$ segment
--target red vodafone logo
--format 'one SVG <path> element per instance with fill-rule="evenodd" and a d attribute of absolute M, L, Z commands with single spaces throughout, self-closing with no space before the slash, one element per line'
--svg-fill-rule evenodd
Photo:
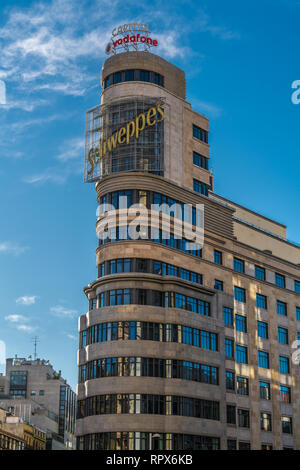
<path fill-rule="evenodd" d="M 121 46 L 125 44 L 136 43 L 142 43 L 146 44 L 150 46 L 158 46 L 158 41 L 155 39 L 149 38 L 151 37 L 142 36 L 139 34 L 129 35 L 128 33 L 128 35 L 115 41 L 111 41 L 113 42 L 113 47 L 115 48 L 119 46 Z"/>

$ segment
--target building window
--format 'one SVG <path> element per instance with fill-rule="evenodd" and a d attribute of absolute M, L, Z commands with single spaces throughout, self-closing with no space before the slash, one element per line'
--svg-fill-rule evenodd
<path fill-rule="evenodd" d="M 293 430 L 292 429 L 292 419 L 293 418 L 289 417 L 282 416 L 281 419 L 282 428 L 282 432 L 286 434 L 292 434 Z"/>
<path fill-rule="evenodd" d="M 287 304 L 281 301 L 277 300 L 277 314 L 284 315 L 282 316 L 287 316 Z"/>
<path fill-rule="evenodd" d="M 273 450 L 273 446 L 270 444 L 262 444 L 261 446 L 261 450 L 266 451 L 268 451 Z"/>
<path fill-rule="evenodd" d="M 250 426 L 250 415 L 249 410 L 239 409 L 238 410 L 238 426 L 240 427 L 244 427 L 249 428 Z"/>
<path fill-rule="evenodd" d="M 214 287 L 216 290 L 223 291 L 223 281 L 215 279 Z"/>
<path fill-rule="evenodd" d="M 239 450 L 243 450 L 246 451 L 251 449 L 251 447 L 250 442 L 245 442 L 239 441 Z"/>
<path fill-rule="evenodd" d="M 235 317 L 235 329 L 238 331 L 246 333 L 247 331 L 247 320 L 245 316 L 240 315 L 236 314 Z"/>
<path fill-rule="evenodd" d="M 196 139 L 206 143 L 208 143 L 208 132 L 205 130 L 195 125 L 193 125 L 193 137 L 197 138 Z"/>
<path fill-rule="evenodd" d="M 261 430 L 266 431 L 272 431 L 272 425 L 271 418 L 271 414 L 265 412 L 261 412 Z"/>
<path fill-rule="evenodd" d="M 112 394 L 110 395 L 101 395 L 89 397 L 84 400 L 79 400 L 77 417 L 80 419 L 84 417 L 105 414 L 145 414 L 168 415 L 193 417 L 203 419 L 219 420 L 219 402 L 215 401 L 199 399 L 181 396 L 148 394 Z"/>
<path fill-rule="evenodd" d="M 234 296 L 235 300 L 241 302 L 245 303 L 246 301 L 246 293 L 245 289 L 244 289 L 240 287 L 235 286 L 234 289 Z"/>
<path fill-rule="evenodd" d="M 248 362 L 248 360 L 247 347 L 239 345 L 236 345 L 236 361 L 240 363 L 247 364 Z"/>
<path fill-rule="evenodd" d="M 268 324 L 264 322 L 260 321 L 257 321 L 257 336 L 263 338 L 268 339 Z"/>
<path fill-rule="evenodd" d="M 235 405 L 227 405 L 226 409 L 227 413 L 227 424 L 230 424 L 235 425 L 236 423 L 236 409 Z"/>
<path fill-rule="evenodd" d="M 259 381 L 260 398 L 266 400 L 270 400 L 271 398 L 271 396 L 270 383 L 261 381 Z"/>
<path fill-rule="evenodd" d="M 122 82 L 135 81 L 141 81 L 150 82 L 163 87 L 164 85 L 164 77 L 158 73 L 144 70 L 134 69 L 128 70 L 115 72 L 105 77 L 104 82 L 104 87 L 105 89 L 114 84 L 117 84 Z"/>
<path fill-rule="evenodd" d="M 237 448 L 237 441 L 234 439 L 227 439 L 227 450 L 236 450 Z"/>
<path fill-rule="evenodd" d="M 226 370 L 226 390 L 231 391 L 235 391 L 235 373 L 232 371 Z"/>
<path fill-rule="evenodd" d="M 219 264 L 217 265 L 222 265 L 222 252 L 218 251 L 219 250 L 214 250 L 214 263 Z"/>
<path fill-rule="evenodd" d="M 259 350 L 258 353 L 258 366 L 264 368 L 269 369 L 269 353 L 264 351 Z"/>
<path fill-rule="evenodd" d="M 225 339 L 225 354 L 226 358 L 233 359 L 234 357 L 234 341 L 232 339 L 226 338 Z"/>
<path fill-rule="evenodd" d="M 294 289 L 296 293 L 300 293 L 300 281 L 295 280 L 294 283 Z"/>
<path fill-rule="evenodd" d="M 44 396 L 45 395 L 45 391 L 43 390 L 39 390 L 39 394 L 40 396 Z"/>
<path fill-rule="evenodd" d="M 233 313 L 232 309 L 227 307 L 223 307 L 223 320 L 225 325 L 228 326 L 232 327 L 233 325 Z"/>
<path fill-rule="evenodd" d="M 288 344 L 288 330 L 284 328 L 280 327 L 278 327 L 278 341 L 283 344 Z"/>
<path fill-rule="evenodd" d="M 208 190 L 210 189 L 209 185 L 206 184 L 196 179 L 193 179 L 193 190 L 198 193 L 203 195 L 208 196 Z"/>
<path fill-rule="evenodd" d="M 265 281 L 265 269 L 257 265 L 255 265 L 255 276 L 257 279 Z"/>
<path fill-rule="evenodd" d="M 243 273 L 245 272 L 245 264 L 243 260 L 236 258 L 234 258 L 233 267 L 234 270 L 238 272 Z"/>
<path fill-rule="evenodd" d="M 205 169 L 208 170 L 208 158 L 201 155 L 194 151 L 193 154 L 193 164 L 197 166 Z"/>
<path fill-rule="evenodd" d="M 249 382 L 248 378 L 238 376 L 237 379 L 237 393 L 241 395 L 249 395 Z"/>
<path fill-rule="evenodd" d="M 300 307 L 296 307 L 296 318 L 299 322 L 300 320 Z"/>
<path fill-rule="evenodd" d="M 267 309 L 267 297 L 261 294 L 256 294 L 256 307 L 259 308 L 263 309 Z"/>
<path fill-rule="evenodd" d="M 285 276 L 278 273 L 275 273 L 275 283 L 277 286 L 285 288 Z"/>
<path fill-rule="evenodd" d="M 291 391 L 290 387 L 285 386 L 281 385 L 280 388 L 280 400 L 283 402 L 287 403 L 291 403 Z"/>
<path fill-rule="evenodd" d="M 289 358 L 284 356 L 279 356 L 279 370 L 280 372 L 285 374 L 289 374 L 290 370 L 289 363 Z"/>

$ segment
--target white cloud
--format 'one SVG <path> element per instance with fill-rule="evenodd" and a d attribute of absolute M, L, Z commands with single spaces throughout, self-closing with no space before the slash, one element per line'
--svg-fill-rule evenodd
<path fill-rule="evenodd" d="M 201 113 L 210 118 L 216 118 L 220 116 L 221 116 L 222 112 L 223 112 L 221 108 L 216 105 L 215 104 L 199 100 L 196 98 L 192 98 L 191 101 L 193 109 Z"/>
<path fill-rule="evenodd" d="M 38 328 L 36 327 L 25 325 L 21 324 L 16 327 L 16 328 L 21 331 L 27 332 L 29 333 L 34 331 Z"/>
<path fill-rule="evenodd" d="M 77 311 L 73 309 L 69 309 L 59 305 L 50 308 L 51 313 L 55 315 L 56 316 L 64 318 L 72 318 L 78 315 L 78 313 Z"/>
<path fill-rule="evenodd" d="M 66 161 L 72 159 L 81 158 L 82 160 L 84 153 L 84 138 L 75 138 L 65 141 L 61 147 L 60 152 L 57 158 L 61 161 Z"/>
<path fill-rule="evenodd" d="M 116 25 L 136 20 L 139 18 L 132 18 L 132 8 L 138 9 L 135 2 L 129 1 L 126 6 L 118 0 L 112 2 L 108 0 L 95 0 L 91 2 L 83 0 L 53 0 L 45 2 L 36 2 L 26 9 L 15 8 L 10 11 L 7 21 L 0 30 L 1 49 L 0 64 L 0 77 L 13 82 L 18 89 L 25 91 L 27 96 L 38 91 L 47 90 L 68 95 L 81 96 L 98 80 L 98 72 L 88 67 L 90 63 L 106 58 L 104 50 L 106 43 L 111 39 L 111 31 Z M 181 46 L 179 35 L 174 33 L 174 24 L 169 23 L 170 14 L 166 15 L 162 8 L 157 9 L 155 5 L 147 7 L 147 16 L 156 16 L 156 20 L 161 24 L 164 34 L 156 35 L 161 41 L 159 52 L 169 57 L 184 57 L 191 49 Z M 12 100 L 12 104 L 8 103 L 7 108 L 19 106 L 29 111 L 40 103 L 33 101 L 30 105 L 30 100 Z M 141 12 L 146 8 L 142 5 L 138 5 Z"/>
<path fill-rule="evenodd" d="M 72 340 L 76 341 L 77 340 L 76 336 L 75 336 L 71 334 L 67 334 L 67 337 Z"/>
<path fill-rule="evenodd" d="M 26 305 L 26 306 L 35 304 L 36 300 L 39 297 L 37 296 L 23 296 L 16 299 L 16 302 L 17 304 Z"/>
<path fill-rule="evenodd" d="M 17 330 L 22 331 L 29 333 L 34 331 L 38 328 L 37 327 L 31 326 L 27 324 L 26 323 L 30 320 L 22 315 L 14 314 L 5 316 L 5 320 L 11 323 Z"/>
<path fill-rule="evenodd" d="M 23 178 L 23 182 L 24 182 L 28 184 L 43 184 L 47 182 L 49 182 L 57 184 L 62 184 L 66 181 L 68 174 L 64 169 L 52 168 L 47 168 L 47 169 L 41 172 L 42 173 L 37 173 L 31 176 Z"/>
<path fill-rule="evenodd" d="M 16 314 L 12 314 L 5 317 L 5 320 L 14 323 L 19 323 L 28 321 L 29 320 L 25 317 L 21 315 Z"/>
<path fill-rule="evenodd" d="M 21 246 L 15 243 L 9 242 L 0 242 L 0 253 L 11 254 L 18 256 L 28 250 L 28 247 Z"/>

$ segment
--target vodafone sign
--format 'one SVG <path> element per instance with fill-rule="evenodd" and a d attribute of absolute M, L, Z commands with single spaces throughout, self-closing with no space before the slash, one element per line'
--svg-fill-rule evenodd
<path fill-rule="evenodd" d="M 155 47 L 158 46 L 158 41 L 154 39 L 149 36 L 150 32 L 148 25 L 144 24 L 130 23 L 132 24 L 125 24 L 116 28 L 112 32 L 112 38 L 105 48 L 106 54 L 115 54 L 118 52 L 133 50 L 137 51 L 140 50 L 149 51 L 151 47 Z"/>

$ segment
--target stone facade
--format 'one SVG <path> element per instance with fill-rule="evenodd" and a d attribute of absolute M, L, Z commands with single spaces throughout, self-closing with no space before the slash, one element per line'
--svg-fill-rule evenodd
<path fill-rule="evenodd" d="M 227 449 L 229 445 L 254 449 L 270 446 L 274 449 L 291 448 L 300 449 L 299 432 L 300 421 L 299 368 L 292 360 L 292 344 L 300 330 L 300 316 L 296 317 L 296 308 L 300 306 L 300 294 L 296 292 L 295 281 L 300 281 L 300 248 L 286 240 L 285 226 L 213 193 L 213 179 L 210 171 L 192 164 L 194 151 L 209 159 L 209 145 L 193 136 L 193 124 L 208 132 L 208 119 L 192 110 L 191 104 L 185 101 L 185 80 L 183 71 L 153 54 L 140 52 L 128 52 L 111 57 L 104 63 L 101 76 L 102 84 L 107 75 L 123 70 L 139 68 L 156 72 L 164 76 L 164 87 L 145 82 L 124 82 L 102 89 L 101 103 L 105 104 L 133 96 L 150 96 L 165 97 L 165 156 L 163 177 L 148 173 L 121 173 L 106 177 L 96 184 L 97 199 L 115 191 L 131 190 L 157 192 L 184 203 L 204 205 L 205 235 L 201 258 L 178 249 L 148 240 L 124 240 L 99 246 L 97 250 L 97 266 L 120 258 L 155 260 L 203 275 L 202 285 L 171 275 L 166 276 L 144 272 L 106 273 L 84 289 L 90 303 L 104 292 L 119 289 L 138 289 L 162 292 L 174 292 L 209 302 L 211 306 L 210 316 L 196 314 L 182 308 L 141 305 L 100 306 L 91 304 L 88 313 L 79 318 L 79 336 L 96 325 L 111 322 L 150 322 L 162 324 L 176 324 L 216 333 L 218 337 L 218 347 L 216 351 L 181 343 L 144 340 L 134 341 L 130 340 L 106 341 L 81 346 L 78 353 L 78 363 L 80 370 L 92 361 L 115 357 L 132 357 L 187 361 L 218 367 L 219 377 L 218 385 L 177 378 L 134 376 L 110 376 L 81 380 L 78 386 L 78 400 L 84 402 L 91 397 L 116 394 L 156 394 L 218 401 L 219 405 L 219 420 L 194 417 L 153 414 L 116 414 L 92 412 L 89 416 L 79 416 L 76 430 L 79 448 L 97 448 L 86 443 L 84 438 L 105 433 L 129 432 L 167 435 L 179 433 L 219 439 L 219 448 Z M 224 324 L 223 307 L 231 308 L 233 313 L 246 318 L 247 328 L 243 333 L 236 327 Z M 235 351 L 233 360 L 225 356 L 225 339 L 247 348 L 247 362 L 238 362 Z M 237 414 L 235 424 L 227 423 L 227 405 L 235 406 L 236 413 L 249 411 L 250 426 L 241 426 Z M 193 191 L 194 178 L 211 187 L 207 196 Z M 237 393 L 236 377 L 248 379 L 248 394 Z M 257 337 L 257 320 L 268 324 L 268 338 Z M 269 369 L 258 365 L 258 350 L 269 353 Z M 271 400 L 262 399 L 259 382 L 270 383 Z M 271 415 L 271 431 L 263 430 L 261 424 L 261 412 Z M 279 371 L 279 356 L 288 357 L 290 370 L 286 374 Z M 278 326 L 288 330 L 288 345 L 278 342 Z M 246 302 L 236 301 L 234 293 L 235 286 L 246 290 Z M 281 417 L 292 418 L 292 433 L 283 432 Z M 257 308 L 256 294 L 267 296 L 267 309 Z M 225 371 L 234 372 L 234 390 L 229 391 Z M 244 273 L 234 270 L 234 257 L 244 261 Z M 287 316 L 277 314 L 277 300 L 286 304 Z M 290 387 L 291 400 L 283 400 L 280 386 Z M 285 286 L 281 287 L 275 284 L 275 272 L 285 276 Z M 265 269 L 265 280 L 255 277 L 255 265 Z M 215 263 L 215 250 L 222 253 L 222 264 Z M 223 291 L 216 288 L 215 280 L 223 282 Z"/>

